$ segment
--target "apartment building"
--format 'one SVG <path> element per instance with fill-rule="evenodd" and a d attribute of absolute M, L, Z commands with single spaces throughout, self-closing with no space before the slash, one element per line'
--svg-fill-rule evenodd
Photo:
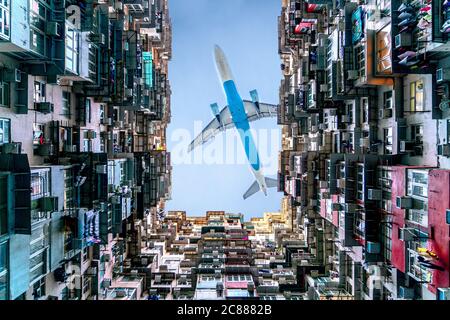
<path fill-rule="evenodd" d="M 166 128 L 170 120 L 170 87 L 167 77 L 169 61 L 171 57 L 171 27 L 167 0 L 5 0 L 0 3 L 0 207 L 0 299 L 114 299 L 125 300 L 140 299 L 148 294 L 151 282 L 151 270 L 156 268 L 155 254 L 143 251 L 154 220 L 164 208 L 164 202 L 170 197 L 171 181 L 170 155 L 166 149 Z"/>
<path fill-rule="evenodd" d="M 446 26 L 449 10 L 443 1 L 425 0 L 403 1 L 399 0 L 347 1 L 283 0 L 279 26 L 279 50 L 283 75 L 280 88 L 280 104 L 278 122 L 282 129 L 282 149 L 279 156 L 279 190 L 284 192 L 283 209 L 294 223 L 292 232 L 305 241 L 305 246 L 291 253 L 301 289 L 309 299 L 399 299 L 448 300 L 450 296 L 450 266 L 449 253 L 450 221 L 449 186 L 447 182 L 449 172 L 448 133 L 449 116 L 448 33 Z"/>

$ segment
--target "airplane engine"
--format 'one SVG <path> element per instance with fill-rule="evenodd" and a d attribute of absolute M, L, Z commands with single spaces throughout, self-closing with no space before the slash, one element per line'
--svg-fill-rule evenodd
<path fill-rule="evenodd" d="M 256 89 L 251 91 L 250 90 L 250 95 L 253 103 L 255 104 L 259 111 L 259 98 L 257 90 Z"/>
<path fill-rule="evenodd" d="M 219 107 L 217 103 L 214 103 L 210 105 L 211 109 L 212 112 L 214 117 L 220 122 L 220 114 Z"/>

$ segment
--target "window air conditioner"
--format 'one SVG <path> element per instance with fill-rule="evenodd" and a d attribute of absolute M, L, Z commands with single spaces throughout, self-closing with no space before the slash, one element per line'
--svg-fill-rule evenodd
<path fill-rule="evenodd" d="M 376 242 L 367 241 L 366 245 L 366 249 L 367 253 L 374 254 L 379 254 L 381 251 L 380 243 Z"/>
<path fill-rule="evenodd" d="M 395 36 L 395 48 L 398 48 L 406 46 L 411 46 L 412 44 L 412 38 L 410 33 L 401 33 Z"/>
<path fill-rule="evenodd" d="M 105 43 L 105 35 L 102 33 L 94 33 L 89 36 L 89 39 L 92 43 L 100 45 L 104 45 Z"/>
<path fill-rule="evenodd" d="M 46 29 L 46 34 L 52 36 L 59 36 L 59 23 L 57 22 L 47 22 Z"/>
<path fill-rule="evenodd" d="M 414 290 L 413 288 L 409 288 L 402 286 L 400 286 L 399 289 L 398 297 L 402 299 L 413 299 L 414 297 Z"/>
<path fill-rule="evenodd" d="M 399 234 L 398 236 L 399 240 L 408 242 L 409 241 L 413 241 L 417 238 L 413 228 L 399 228 Z"/>
<path fill-rule="evenodd" d="M 402 197 L 398 196 L 396 199 L 396 207 L 400 209 L 411 209 L 413 206 L 413 202 L 411 197 L 404 196 Z"/>
<path fill-rule="evenodd" d="M 21 151 L 21 143 L 6 143 L 2 145 L 1 146 L 2 154 L 19 154 Z"/>
<path fill-rule="evenodd" d="M 445 81 L 449 81 L 450 79 L 450 69 L 446 68 L 438 68 L 436 72 L 436 81 L 437 83 L 441 83 Z"/>
<path fill-rule="evenodd" d="M 370 146 L 370 139 L 368 138 L 360 138 L 360 146 L 365 148 L 369 148 Z"/>
<path fill-rule="evenodd" d="M 347 71 L 348 77 L 348 79 L 353 80 L 358 79 L 359 77 L 359 75 L 358 70 L 349 70 Z"/>
<path fill-rule="evenodd" d="M 438 155 L 448 157 L 450 157 L 450 144 L 444 144 L 442 145 L 438 145 Z"/>
<path fill-rule="evenodd" d="M 321 84 L 320 87 L 320 92 L 327 92 L 329 91 L 328 86 L 328 84 Z"/>
<path fill-rule="evenodd" d="M 46 114 L 53 112 L 54 108 L 54 104 L 49 102 L 38 102 L 40 103 L 36 103 L 35 107 L 36 111 Z"/>
<path fill-rule="evenodd" d="M 21 76 L 21 72 L 19 69 L 15 68 L 16 69 L 8 70 L 7 71 L 4 76 L 5 76 L 5 81 L 10 82 L 21 82 L 22 78 Z"/>
<path fill-rule="evenodd" d="M 39 199 L 40 205 L 40 209 L 45 212 L 53 212 L 58 211 L 58 197 L 44 197 Z"/>
<path fill-rule="evenodd" d="M 382 199 L 382 193 L 380 189 L 368 189 L 368 200 L 374 200 L 378 201 Z"/>

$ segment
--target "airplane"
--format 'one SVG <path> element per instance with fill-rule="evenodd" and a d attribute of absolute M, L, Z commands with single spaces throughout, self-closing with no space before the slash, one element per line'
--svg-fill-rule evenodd
<path fill-rule="evenodd" d="M 276 117 L 278 106 L 272 104 L 260 103 L 257 90 L 250 91 L 251 101 L 242 99 L 239 94 L 230 68 L 224 53 L 222 49 L 216 44 L 214 50 L 215 62 L 218 75 L 223 87 L 228 104 L 219 113 L 219 107 L 216 102 L 210 105 L 214 118 L 191 143 L 188 148 L 188 152 L 212 139 L 219 133 L 234 127 L 238 132 L 248 160 L 250 165 L 250 169 L 256 180 L 243 196 L 244 200 L 258 192 L 261 191 L 267 196 L 267 189 L 277 187 L 278 183 L 277 179 L 274 179 L 264 176 L 257 148 L 250 130 L 249 122 L 255 121 L 263 118 Z"/>

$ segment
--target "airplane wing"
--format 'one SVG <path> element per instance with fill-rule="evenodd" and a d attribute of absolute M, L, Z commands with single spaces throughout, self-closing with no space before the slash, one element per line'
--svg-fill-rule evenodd
<path fill-rule="evenodd" d="M 244 101 L 244 106 L 247 116 L 247 117 L 250 122 L 253 121 L 263 118 L 276 117 L 277 115 L 278 106 L 276 105 L 269 104 L 263 103 L 259 103 L 259 110 L 257 107 L 255 103 L 251 101 L 245 100 Z"/>
<path fill-rule="evenodd" d="M 190 144 L 188 150 L 190 152 L 197 147 L 205 143 L 214 137 L 218 133 L 223 131 L 234 126 L 228 106 L 225 106 L 220 113 L 217 118 L 214 118 L 203 130 Z M 219 122 L 218 118 L 221 120 Z"/>

